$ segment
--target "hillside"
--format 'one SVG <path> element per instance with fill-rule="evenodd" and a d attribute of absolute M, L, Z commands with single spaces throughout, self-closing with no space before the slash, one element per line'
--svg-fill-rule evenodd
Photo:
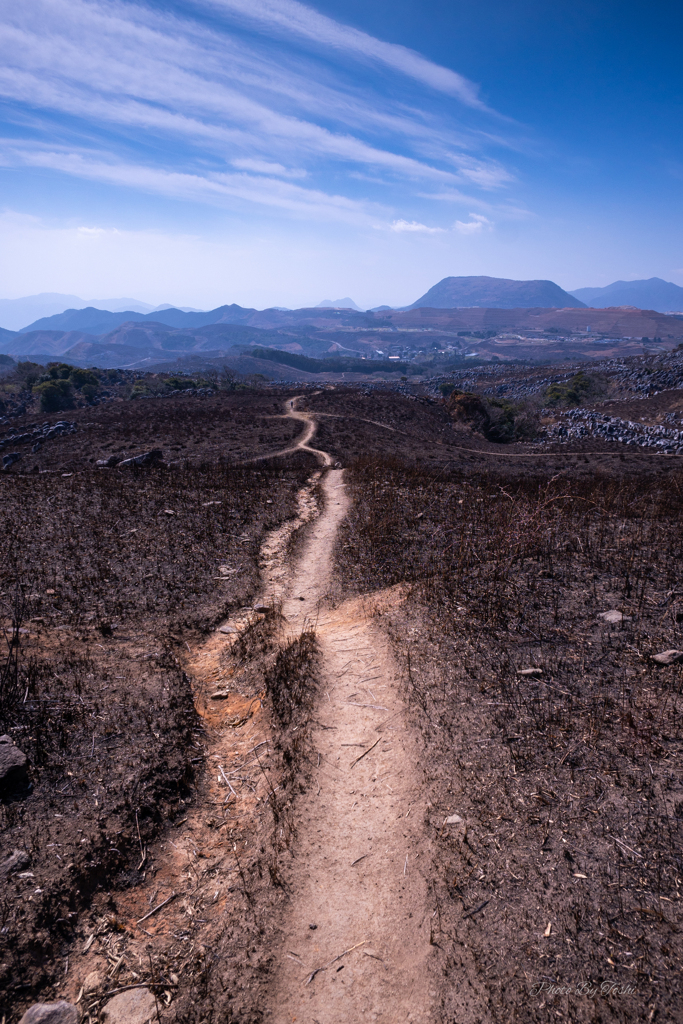
<path fill-rule="evenodd" d="M 644 309 L 652 309 L 662 312 L 683 311 L 683 288 L 659 278 L 654 277 L 646 280 L 626 281 L 617 281 L 605 287 L 599 288 L 586 287 L 572 291 L 571 295 L 594 308 L 605 308 L 613 306 L 632 306 Z"/>
<path fill-rule="evenodd" d="M 582 307 L 586 304 L 566 292 L 553 282 L 543 280 L 521 281 L 480 276 L 476 277 L 447 277 L 431 288 L 420 298 L 406 309 L 423 307 L 444 308 L 471 307 L 475 306 L 491 308 L 551 307 L 557 308 Z"/>

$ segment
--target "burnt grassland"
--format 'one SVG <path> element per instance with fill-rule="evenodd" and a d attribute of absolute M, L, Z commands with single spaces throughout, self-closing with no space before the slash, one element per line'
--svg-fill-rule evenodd
<path fill-rule="evenodd" d="M 249 604 L 258 589 L 258 553 L 265 533 L 296 514 L 296 495 L 316 464 L 309 454 L 239 466 L 225 458 L 222 441 L 212 452 L 200 445 L 175 465 L 100 470 L 90 460 L 122 446 L 132 454 L 162 444 L 181 449 L 189 438 L 203 433 L 229 440 L 246 456 L 280 448 L 290 424 L 257 416 L 237 395 L 231 419 L 223 414 L 232 399 L 176 399 L 114 403 L 83 411 L 96 426 L 49 441 L 51 465 L 69 472 L 19 472 L 22 462 L 0 478 L 0 506 L 4 531 L 4 550 L 0 573 L 0 602 L 9 669 L 0 688 L 0 733 L 8 733 L 28 758 L 28 787 L 3 793 L 0 803 L 0 864 L 21 850 L 21 866 L 6 873 L 0 905 L 0 1015 L 13 1015 L 36 998 L 56 998 L 69 971 L 69 954 L 83 933 L 84 914 L 94 915 L 99 931 L 117 934 L 116 894 L 138 883 L 152 867 L 143 855 L 152 840 L 193 801 L 204 754 L 203 727 L 195 711 L 191 685 L 182 668 L 182 653 L 236 608 Z M 282 404 L 269 395 L 261 413 Z"/>
<path fill-rule="evenodd" d="M 573 439 L 569 442 L 545 441 L 542 446 L 525 443 L 496 443 L 487 440 L 473 428 L 452 419 L 444 401 L 427 396 L 409 396 L 388 390 L 365 391 L 362 387 L 340 387 L 304 395 L 298 407 L 319 413 L 319 423 L 315 443 L 345 465 L 370 456 L 399 461 L 405 465 L 423 466 L 437 472 L 478 472 L 484 457 L 491 472 L 503 472 L 507 478 L 514 476 L 525 477 L 540 470 L 547 475 L 570 472 L 574 478 L 592 478 L 596 472 L 619 476 L 656 472 L 660 474 L 675 472 L 678 462 L 636 447 L 629 447 L 597 438 Z M 618 402 L 609 412 L 620 415 Z M 648 402 L 642 402 L 643 411 L 646 415 Z"/>
<path fill-rule="evenodd" d="M 267 455 L 291 444 L 301 431 L 301 424 L 282 416 L 284 399 L 293 392 L 239 390 L 220 392 L 212 396 L 183 394 L 160 398 L 115 399 L 98 405 L 47 414 L 34 410 L 12 422 L 1 435 L 8 438 L 11 430 L 23 437 L 33 426 L 65 420 L 76 425 L 75 432 L 49 439 L 34 453 L 32 439 L 4 449 L 8 452 L 16 450 L 22 457 L 12 469 L 12 474 L 43 471 L 62 472 L 82 470 L 100 460 L 115 456 L 122 460 L 152 449 L 161 449 L 163 462 L 175 464 L 227 461 L 237 462 Z"/>
<path fill-rule="evenodd" d="M 683 665 L 657 666 L 651 655 L 683 645 L 683 533 L 683 473 L 662 459 L 649 461 L 667 472 L 629 474 L 619 459 L 611 463 L 614 473 L 549 473 L 474 469 L 448 472 L 365 459 L 348 470 L 355 501 L 338 541 L 338 574 L 344 586 L 363 592 L 405 581 L 411 584 L 407 605 L 390 616 L 389 626 L 404 670 L 406 691 L 424 736 L 425 787 L 430 803 L 425 826 L 437 849 L 428 874 L 434 901 L 433 941 L 440 949 L 443 1021 L 619 1021 L 680 1019 L 682 950 L 680 897 L 683 813 Z M 597 616 L 613 608 L 623 613 L 623 621 L 610 624 Z"/>

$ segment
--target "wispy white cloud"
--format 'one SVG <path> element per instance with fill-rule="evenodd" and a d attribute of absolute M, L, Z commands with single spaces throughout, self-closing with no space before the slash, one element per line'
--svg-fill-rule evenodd
<path fill-rule="evenodd" d="M 363 203 L 345 196 L 330 194 L 270 177 L 236 173 L 212 172 L 202 175 L 163 170 L 153 167 L 118 161 L 108 155 L 33 146 L 8 145 L 6 140 L 0 140 L 0 166 L 21 166 L 47 169 L 86 179 L 179 199 L 203 202 L 225 207 L 234 199 L 282 210 L 316 219 L 329 219 L 368 226 L 375 225 L 378 213 L 386 212 L 376 204 Z"/>
<path fill-rule="evenodd" d="M 431 62 L 415 51 L 400 45 L 388 43 L 359 30 L 336 21 L 295 0 L 204 0 L 205 6 L 228 11 L 273 30 L 290 33 L 304 38 L 322 47 L 330 47 L 363 60 L 379 63 L 445 94 L 456 97 L 467 106 L 482 110 L 490 109 L 480 100 L 478 87 L 459 73 Z"/>
<path fill-rule="evenodd" d="M 454 226 L 455 230 L 461 234 L 468 235 L 480 234 L 485 230 L 493 230 L 493 222 L 484 216 L 474 213 L 469 213 L 470 220 L 466 222 L 457 220 Z"/>
<path fill-rule="evenodd" d="M 401 219 L 392 222 L 390 226 L 392 231 L 400 233 L 406 232 L 431 234 L 444 233 L 445 229 L 438 227 L 430 227 L 416 221 L 408 221 Z"/>
<path fill-rule="evenodd" d="M 287 168 L 280 164 L 266 161 L 248 158 L 242 158 L 231 161 L 232 166 L 242 170 L 251 171 L 255 173 L 287 178 L 302 178 L 307 176 L 307 171 L 302 169 L 292 168 Z"/>
<path fill-rule="evenodd" d="M 5 58 L 0 69 L 0 95 L 10 102 L 23 142 L 6 145 L 3 162 L 39 166 L 100 181 L 210 202 L 234 198 L 300 213 L 306 208 L 318 215 L 366 217 L 373 205 L 339 192 L 358 194 L 360 180 L 373 181 L 381 172 L 387 188 L 385 206 L 405 207 L 405 199 L 419 182 L 455 192 L 460 183 L 485 192 L 506 187 L 515 179 L 508 168 L 478 149 L 477 132 L 457 126 L 449 115 L 432 113 L 427 102 L 401 102 L 354 82 L 321 58 L 322 51 L 349 55 L 458 99 L 481 118 L 487 112 L 471 82 L 404 47 L 388 44 L 291 0 L 199 0 L 222 15 L 205 22 L 187 12 L 182 16 L 125 0 L 33 0 L 29 6 L 6 3 L 0 14 L 0 40 Z M 299 53 L 295 59 L 281 41 L 292 34 L 307 43 L 313 54 L 310 65 Z M 255 26 L 276 42 L 236 36 L 234 22 Z M 282 191 L 295 180 L 301 181 L 296 194 Z"/>

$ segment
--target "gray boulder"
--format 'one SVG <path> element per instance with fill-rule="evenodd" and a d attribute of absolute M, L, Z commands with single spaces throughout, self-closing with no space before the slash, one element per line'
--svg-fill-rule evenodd
<path fill-rule="evenodd" d="M 17 452 L 12 452 L 14 453 L 9 453 L 3 456 L 2 461 L 2 466 L 3 470 L 8 470 L 13 464 L 21 459 L 21 454 Z"/>
<path fill-rule="evenodd" d="M 10 737 L 3 736 L 0 745 L 0 793 L 6 793 L 18 788 L 25 788 L 28 782 L 27 771 L 27 757 L 12 741 Z"/>
<path fill-rule="evenodd" d="M 79 1016 L 77 1008 L 72 1004 L 61 1000 L 55 1003 L 38 1003 L 31 1006 L 21 1018 L 18 1024 L 78 1024 Z"/>

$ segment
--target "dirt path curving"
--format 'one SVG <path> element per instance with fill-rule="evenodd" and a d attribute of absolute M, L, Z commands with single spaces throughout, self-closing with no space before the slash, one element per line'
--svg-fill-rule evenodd
<path fill-rule="evenodd" d="M 419 868 L 426 857 L 422 827 L 425 808 L 417 776 L 418 742 L 406 724 L 398 689 L 397 670 L 376 616 L 385 607 L 401 599 L 400 588 L 369 598 L 349 600 L 335 608 L 327 601 L 337 529 L 349 506 L 342 470 L 329 470 L 321 482 L 325 505 L 294 567 L 282 606 L 288 639 L 299 634 L 305 623 L 314 625 L 322 657 L 321 695 L 311 737 L 315 752 L 314 783 L 295 805 L 296 852 L 287 876 L 289 899 L 275 951 L 275 974 L 266 1013 L 275 1024 L 306 1020 L 327 1024 L 348 1024 L 361 1020 L 399 1022 L 431 1020 L 427 973 L 431 934 L 426 882 Z M 290 415 L 312 422 L 311 415 L 297 411 L 293 399 Z M 301 440 L 307 449 L 314 430 L 306 431 Z"/>

